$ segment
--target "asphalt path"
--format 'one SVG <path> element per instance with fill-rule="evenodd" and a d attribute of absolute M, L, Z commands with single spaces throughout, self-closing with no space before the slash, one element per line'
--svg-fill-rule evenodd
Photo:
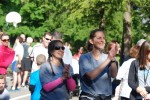
<path fill-rule="evenodd" d="M 10 96 L 10 100 L 30 100 L 30 93 L 27 85 L 27 87 L 22 87 L 20 88 L 22 89 L 13 91 L 11 90 L 12 82 L 12 76 L 11 78 L 10 76 L 6 78 L 7 84 L 8 85 L 7 89 L 9 92 Z M 70 99 L 71 100 L 78 100 L 78 97 L 72 97 L 74 98 Z"/>

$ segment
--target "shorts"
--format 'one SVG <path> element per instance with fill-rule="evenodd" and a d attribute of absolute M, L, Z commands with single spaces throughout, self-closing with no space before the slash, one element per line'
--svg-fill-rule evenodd
<path fill-rule="evenodd" d="M 20 68 L 17 67 L 17 61 L 14 61 L 12 64 L 12 69 L 13 73 L 14 71 L 18 73 L 19 72 L 21 71 Z"/>
<path fill-rule="evenodd" d="M 24 71 L 31 71 L 32 66 L 32 62 L 30 58 L 23 58 L 21 62 L 21 70 Z"/>
<path fill-rule="evenodd" d="M 12 69 L 11 67 L 12 71 L 16 71 L 17 61 L 14 61 L 12 64 Z"/>

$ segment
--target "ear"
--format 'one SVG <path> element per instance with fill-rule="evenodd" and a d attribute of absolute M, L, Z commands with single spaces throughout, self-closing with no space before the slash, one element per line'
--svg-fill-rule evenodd
<path fill-rule="evenodd" d="M 92 45 L 93 43 L 92 39 L 89 39 L 89 41 Z"/>

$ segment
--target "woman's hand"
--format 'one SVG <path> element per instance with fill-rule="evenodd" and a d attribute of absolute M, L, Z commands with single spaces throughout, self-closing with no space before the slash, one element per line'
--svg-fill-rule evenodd
<path fill-rule="evenodd" d="M 69 77 L 70 65 L 65 65 L 63 70 L 63 74 L 62 79 L 64 80 L 68 78 Z"/>
<path fill-rule="evenodd" d="M 17 66 L 19 69 L 21 67 L 21 63 L 18 63 Z"/>
<path fill-rule="evenodd" d="M 136 90 L 143 98 L 147 98 L 146 97 L 148 93 L 145 88 L 139 86 L 139 88 L 138 86 Z"/>
<path fill-rule="evenodd" d="M 118 50 L 118 46 L 115 44 L 114 43 L 111 47 L 111 49 L 108 54 L 109 59 L 114 60 L 114 58 L 116 55 Z"/>

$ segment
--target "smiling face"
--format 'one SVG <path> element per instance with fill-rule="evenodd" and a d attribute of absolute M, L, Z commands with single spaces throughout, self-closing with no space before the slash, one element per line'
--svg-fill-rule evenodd
<path fill-rule="evenodd" d="M 54 51 L 52 53 L 53 57 L 57 58 L 58 59 L 62 59 L 62 58 L 64 54 L 64 50 L 65 48 L 62 43 L 58 42 L 58 44 L 57 42 L 54 48 Z"/>
<path fill-rule="evenodd" d="M 48 50 L 49 56 L 50 57 L 54 58 L 58 60 L 59 58 L 59 60 L 62 59 L 63 55 L 64 55 L 64 51 L 65 49 L 63 44 L 62 41 L 58 40 L 54 40 L 50 42 L 48 46 Z"/>
<path fill-rule="evenodd" d="M 49 43 L 51 40 L 52 36 L 48 35 L 45 35 L 43 38 L 43 45 L 47 48 Z"/>
<path fill-rule="evenodd" d="M 90 39 L 90 43 L 93 44 L 93 50 L 95 48 L 96 49 L 103 50 L 105 46 L 105 41 L 106 43 L 105 38 L 105 36 L 103 32 L 101 31 L 97 31 L 94 36 L 94 38 Z"/>

